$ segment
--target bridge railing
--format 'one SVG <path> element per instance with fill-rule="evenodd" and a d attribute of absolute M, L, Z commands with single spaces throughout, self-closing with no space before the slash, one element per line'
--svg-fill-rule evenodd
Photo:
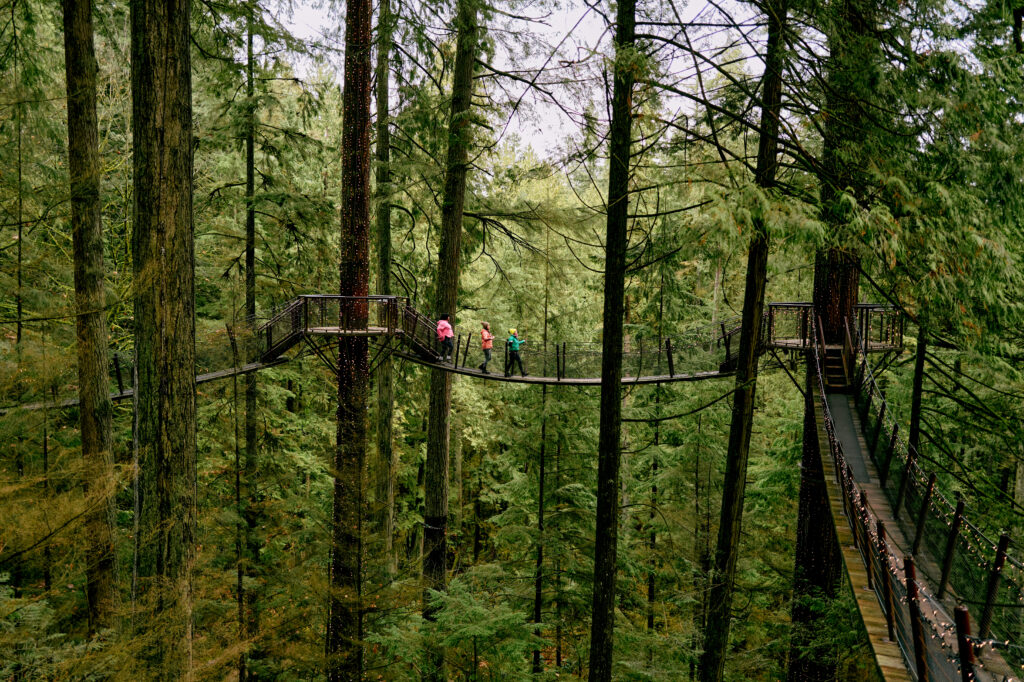
<path fill-rule="evenodd" d="M 811 326 L 811 312 L 814 304 L 808 302 L 774 302 L 767 305 L 764 337 L 766 346 L 771 348 L 805 350 L 812 345 Z M 871 351 L 896 350 L 902 348 L 904 316 L 892 306 L 872 303 L 855 304 L 856 320 L 849 325 L 851 336 L 857 337 Z"/>
<path fill-rule="evenodd" d="M 928 576 L 939 600 L 951 591 L 977 622 L 977 641 L 1002 649 L 1006 661 L 1018 667 L 1024 664 L 1024 650 L 1012 643 L 1017 640 L 1024 624 L 1024 564 L 1009 552 L 1009 537 L 1005 534 L 995 541 L 971 521 L 965 501 L 943 491 L 927 461 L 911 446 L 878 384 L 863 347 L 859 345 L 855 397 L 869 453 L 879 473 L 879 484 L 892 504 L 894 515 L 905 528 L 913 545 L 908 550 L 915 554 L 925 552 L 937 568 Z"/>
<path fill-rule="evenodd" d="M 874 592 L 886 621 L 889 639 L 898 643 L 908 669 L 916 680 L 992 679 L 972 676 L 983 671 L 983 664 L 973 656 L 980 639 L 970 637 L 970 623 L 967 617 L 958 625 L 947 613 L 939 595 L 933 593 L 926 582 L 918 578 L 920 572 L 910 548 L 898 548 L 889 538 L 884 521 L 874 513 L 863 490 L 856 481 L 836 432 L 826 395 L 822 367 L 824 349 L 814 333 L 815 323 L 811 320 L 811 359 L 814 370 L 818 397 L 837 485 L 840 489 L 844 513 L 852 531 L 854 543 L 865 565 L 868 585 Z M 857 346 L 860 339 L 851 338 Z"/>
<path fill-rule="evenodd" d="M 624 339 L 622 357 L 622 373 L 625 378 L 690 375 L 706 372 L 728 371 L 733 369 L 738 352 L 740 327 L 738 318 L 719 323 L 686 331 L 670 339 L 657 340 L 643 337 L 628 337 Z M 519 352 L 527 372 L 534 375 L 568 379 L 600 377 L 602 368 L 602 345 L 598 342 L 551 342 L 545 347 L 536 339 L 530 338 Z M 458 367 L 476 367 L 482 360 L 482 352 L 479 347 L 479 338 L 474 332 L 466 335 L 457 329 L 455 362 Z M 508 363 L 503 338 L 495 338 L 493 362 L 488 368 L 493 372 L 501 372 Z M 433 330 L 433 322 L 424 318 L 423 328 Z"/>

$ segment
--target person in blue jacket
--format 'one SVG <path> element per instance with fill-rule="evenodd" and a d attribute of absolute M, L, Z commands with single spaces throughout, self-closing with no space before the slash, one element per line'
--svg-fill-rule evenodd
<path fill-rule="evenodd" d="M 519 339 L 517 330 L 514 328 L 509 328 L 509 336 L 506 341 L 506 345 L 508 350 L 508 363 L 505 369 L 505 376 L 509 378 L 517 363 L 522 377 L 527 377 L 520 354 L 520 347 L 527 342 Z"/>

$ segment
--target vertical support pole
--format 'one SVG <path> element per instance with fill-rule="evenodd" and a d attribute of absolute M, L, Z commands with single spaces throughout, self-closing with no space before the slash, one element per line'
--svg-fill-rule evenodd
<path fill-rule="evenodd" d="M 118 386 L 118 392 L 122 394 L 124 393 L 124 389 L 122 372 L 120 364 L 120 360 L 119 353 L 115 352 L 113 356 L 116 378 Z"/>
<path fill-rule="evenodd" d="M 933 471 L 929 476 L 928 482 L 925 494 L 922 501 L 917 521 L 915 534 L 912 549 L 912 553 L 915 557 L 919 552 L 921 542 L 929 508 L 934 490 L 936 480 L 936 476 Z"/>
<path fill-rule="evenodd" d="M 997 548 L 996 555 L 988 581 L 985 604 L 979 624 L 979 638 L 988 639 L 991 634 L 991 625 L 994 613 L 994 606 L 997 595 L 1010 538 L 1005 533 L 1000 536 Z"/>
<path fill-rule="evenodd" d="M 944 597 L 946 588 L 951 570 L 953 557 L 955 550 L 960 528 L 962 522 L 965 504 L 964 500 L 958 494 L 957 504 L 953 520 L 951 524 L 943 557 L 942 570 L 937 595 L 940 600 Z"/>
<path fill-rule="evenodd" d="M 673 360 L 671 339 L 666 339 L 666 346 L 667 358 L 669 373 L 670 378 L 674 376 L 674 364 Z"/>
<path fill-rule="evenodd" d="M 899 423 L 894 423 L 893 430 L 891 434 L 889 443 L 883 463 L 882 471 L 880 475 L 880 482 L 882 487 L 885 487 L 890 469 L 891 464 L 895 451 L 897 443 L 899 427 Z"/>
<path fill-rule="evenodd" d="M 808 344 L 808 317 L 810 308 L 803 308 L 800 313 L 800 327 L 801 347 L 806 348 Z"/>
<path fill-rule="evenodd" d="M 906 464 L 904 468 L 904 473 L 893 509 L 893 518 L 898 520 L 901 507 L 906 494 L 916 457 L 916 453 L 912 451 L 908 451 Z"/>
<path fill-rule="evenodd" d="M 724 324 L 720 324 L 722 335 L 722 339 L 725 346 L 725 358 L 724 362 L 728 363 L 730 352 L 731 339 L 727 332 Z"/>
<path fill-rule="evenodd" d="M 562 376 L 562 361 L 559 344 L 555 343 L 556 359 L 556 381 L 560 381 Z"/>
<path fill-rule="evenodd" d="M 917 673 L 917 679 L 921 682 L 928 682 L 928 670 L 924 635 L 914 561 L 910 555 L 905 555 L 904 560 L 904 565 L 908 603 L 911 624 L 914 654 Z"/>
<path fill-rule="evenodd" d="M 873 455 L 876 451 L 879 438 L 884 425 L 884 420 L 887 404 L 886 402 L 882 402 L 880 406 L 878 418 L 874 430 L 870 446 L 870 453 Z"/>
<path fill-rule="evenodd" d="M 959 605 L 954 608 L 954 618 L 956 630 L 962 682 L 971 682 L 974 678 L 974 667 L 975 661 L 973 647 L 970 642 L 970 618 L 969 613 L 965 606 Z"/>
<path fill-rule="evenodd" d="M 457 367 L 458 363 L 458 358 L 459 352 L 462 347 L 462 337 L 460 332 L 457 338 L 454 349 L 453 367 Z"/>
<path fill-rule="evenodd" d="M 567 358 L 566 351 L 566 342 L 562 342 L 562 374 L 563 378 L 567 377 L 566 368 L 566 362 Z"/>
<path fill-rule="evenodd" d="M 895 642 L 894 619 L 894 603 L 892 587 L 892 576 L 888 564 L 888 554 L 887 550 L 885 525 L 882 520 L 877 520 L 876 526 L 879 560 L 882 571 L 879 577 L 882 582 L 883 592 L 883 604 L 887 625 L 888 640 Z"/>
<path fill-rule="evenodd" d="M 472 341 L 472 335 L 467 335 L 466 345 L 465 350 L 463 354 L 463 367 L 467 367 L 466 366 L 468 359 L 468 355 Z"/>

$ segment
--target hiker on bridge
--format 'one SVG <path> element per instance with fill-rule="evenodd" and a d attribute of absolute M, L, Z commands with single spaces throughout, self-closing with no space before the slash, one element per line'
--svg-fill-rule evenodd
<path fill-rule="evenodd" d="M 491 359 L 494 335 L 490 332 L 490 327 L 488 322 L 482 322 L 481 337 L 481 346 L 484 356 L 484 361 L 478 368 L 485 374 L 489 374 L 487 366 Z"/>
<path fill-rule="evenodd" d="M 505 376 L 510 377 L 517 363 L 522 377 L 527 377 L 520 354 L 520 347 L 527 342 L 519 339 L 517 330 L 514 328 L 509 328 L 509 336 L 506 341 L 506 345 L 508 352 L 508 359 L 505 370 Z"/>
<path fill-rule="evenodd" d="M 450 316 L 447 314 L 441 314 L 437 326 L 437 335 L 441 345 L 441 362 L 446 362 L 450 360 L 454 349 L 454 343 L 453 339 L 454 335 L 452 326 L 449 320 Z"/>

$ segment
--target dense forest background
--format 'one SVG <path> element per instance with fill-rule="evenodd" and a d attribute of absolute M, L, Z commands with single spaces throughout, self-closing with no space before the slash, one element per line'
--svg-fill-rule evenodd
<path fill-rule="evenodd" d="M 193 272 L 194 360 L 179 336 L 166 361 L 189 377 L 253 360 L 252 328 L 298 294 L 339 293 L 339 268 L 364 257 L 369 292 L 402 295 L 431 316 L 453 307 L 456 331 L 466 338 L 488 320 L 499 342 L 513 326 L 527 339 L 524 358 L 530 374 L 553 375 L 541 352 L 562 341 L 591 345 L 596 359 L 607 332 L 612 213 L 623 208 L 622 326 L 631 346 L 717 331 L 744 313 L 756 248 L 763 248 L 763 301 L 810 301 L 824 253 L 854 261 L 861 300 L 895 305 L 907 318 L 905 350 L 885 359 L 881 382 L 909 423 L 916 375 L 924 375 L 920 444 L 946 492 L 963 495 L 973 522 L 994 536 L 1024 532 L 1021 258 L 1024 241 L 1024 9 L 1003 1 L 787 0 L 723 4 L 417 3 L 373 6 L 372 54 L 342 32 L 358 15 L 366 32 L 370 3 L 328 8 L 330 26 L 317 39 L 292 36 L 289 2 L 184 2 L 187 119 L 191 217 L 186 261 L 173 261 L 167 282 Z M 182 464 L 185 506 L 165 509 L 189 531 L 163 541 L 188 569 L 162 587 L 147 587 L 146 555 L 139 481 L 146 477 L 144 399 L 108 402 L 110 437 L 99 458 L 88 454 L 82 408 L 58 404 L 81 391 L 81 318 L 105 319 L 104 394 L 146 384 L 140 354 L 149 324 L 138 311 L 154 273 L 140 266 L 140 160 L 142 90 L 132 64 L 147 3 L 3 0 L 0 17 L 0 679 L 558 679 L 591 675 L 599 489 L 600 387 L 539 387 L 446 376 L 397 357 L 374 359 L 363 401 L 364 458 L 342 471 L 338 376 L 311 351 L 266 370 L 196 385 L 192 421 L 160 437 L 175 452 L 179 433 L 193 433 L 192 473 Z M 751 378 L 623 387 L 616 485 L 613 646 L 605 650 L 616 680 L 722 679 L 705 656 L 711 633 L 725 633 L 724 679 L 781 680 L 798 651 L 791 626 L 804 418 L 804 367 L 798 355 L 763 355 Z M 70 123 L 66 14 L 82 4 L 93 23 L 98 181 L 102 306 L 85 306 L 76 273 L 74 146 L 83 130 Z M 851 593 L 811 604 L 817 618 L 807 647 L 826 651 L 837 679 L 871 679 L 876 674 Z M 730 503 L 743 513 L 727 627 L 713 619 L 718 529 Z M 367 146 L 346 136 L 342 67 L 361 55 L 369 66 L 357 88 L 375 101 Z M 754 418 L 737 494 L 728 459 L 738 420 L 734 399 L 748 389 Z M 441 486 L 432 467 L 431 402 L 450 390 Z M 353 199 L 343 184 L 345 159 L 373 154 L 371 196 Z M 350 245 L 349 212 L 360 200 L 369 205 L 368 253 Z M 358 505 L 348 547 L 339 546 L 339 479 Z M 187 584 L 189 627 L 173 625 L 168 594 Z M 439 579 L 429 560 L 440 502 L 446 545 Z M 625 155 L 608 151 L 618 109 L 627 112 Z M 336 580 L 342 554 L 359 564 L 350 595 Z M 337 614 L 357 613 L 359 634 L 339 636 Z M 629 191 L 614 198 L 617 158 Z M 358 673 L 336 663 L 358 649 Z M 446 187 L 461 169 L 464 200 Z M 97 549 L 99 527 L 109 529 L 109 550 Z M 167 121 L 185 112 L 168 97 Z M 162 174 L 147 188 L 172 187 Z M 484 360 L 474 341 L 470 366 Z M 189 656 L 172 654 L 187 639 Z"/>

